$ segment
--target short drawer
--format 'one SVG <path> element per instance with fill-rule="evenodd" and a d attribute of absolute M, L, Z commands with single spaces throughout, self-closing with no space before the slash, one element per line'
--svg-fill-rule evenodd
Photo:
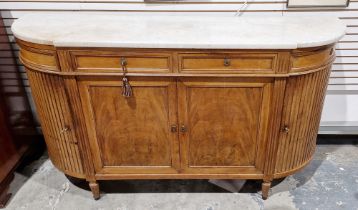
<path fill-rule="evenodd" d="M 274 73 L 277 58 L 277 54 L 273 53 L 267 54 L 253 54 L 249 53 L 237 54 L 218 54 L 213 53 L 209 54 L 179 54 L 179 68 L 181 72 L 209 73 L 219 72 L 220 73 Z"/>
<path fill-rule="evenodd" d="M 70 53 L 73 67 L 74 71 L 89 72 L 121 72 L 123 71 L 121 63 L 122 58 L 126 60 L 126 71 L 130 73 L 156 73 L 154 72 L 162 73 L 171 72 L 171 54 L 161 53 L 124 53 L 101 51 L 71 51 Z"/>
<path fill-rule="evenodd" d="M 325 65 L 331 61 L 334 57 L 335 56 L 334 49 L 332 46 L 326 46 L 326 48 L 318 47 L 320 48 L 311 48 L 294 50 L 292 53 L 292 57 L 291 59 L 292 65 L 291 72 L 299 72 L 306 71 L 312 69 L 318 68 Z"/>

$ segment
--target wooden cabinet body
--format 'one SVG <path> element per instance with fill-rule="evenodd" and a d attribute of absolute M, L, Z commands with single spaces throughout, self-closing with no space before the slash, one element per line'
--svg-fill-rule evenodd
<path fill-rule="evenodd" d="M 8 119 L 6 115 L 7 114 L 7 110 L 4 102 L 4 98 L 1 92 L 0 93 L 0 150 L 0 208 L 4 208 L 11 195 L 7 193 L 10 183 L 14 176 L 13 171 L 14 173 L 15 168 L 18 163 L 20 158 L 20 154 L 16 149 L 16 147 L 13 141 L 12 135 L 10 131 Z"/>
<path fill-rule="evenodd" d="M 229 179 L 263 179 L 263 197 L 267 197 L 271 181 L 291 174 L 308 164 L 314 152 L 317 132 L 331 65 L 335 57 L 333 45 L 293 50 L 199 50 L 163 49 L 84 48 L 56 47 L 46 45 L 34 44 L 18 40 L 21 47 L 20 57 L 26 67 L 33 94 L 42 125 L 51 160 L 63 173 L 88 180 L 96 199 L 100 196 L 97 180 L 120 179 L 198 179 L 208 178 Z M 121 65 L 123 58 L 127 61 L 126 72 L 134 94 L 128 98 L 121 96 L 123 72 Z"/>

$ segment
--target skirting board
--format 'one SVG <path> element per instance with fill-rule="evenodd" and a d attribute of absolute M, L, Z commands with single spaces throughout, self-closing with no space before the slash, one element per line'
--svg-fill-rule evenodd
<path fill-rule="evenodd" d="M 358 121 L 348 121 L 350 122 L 345 121 L 341 122 L 342 121 L 336 121 L 326 122 L 324 121 L 320 123 L 319 134 L 340 134 L 353 135 L 357 135 L 358 133 Z"/>

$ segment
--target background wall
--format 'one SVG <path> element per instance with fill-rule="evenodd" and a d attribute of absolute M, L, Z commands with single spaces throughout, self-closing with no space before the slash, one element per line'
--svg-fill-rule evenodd
<path fill-rule="evenodd" d="M 321 123 L 320 133 L 339 133 L 358 134 L 358 0 L 352 0 L 348 8 L 340 8 L 286 9 L 286 1 L 282 0 L 249 0 L 248 4 L 240 14 L 240 16 L 299 16 L 305 15 L 320 16 L 325 15 L 338 17 L 348 25 L 347 33 L 337 46 L 337 58 L 334 64 L 330 80 Z M 18 59 L 18 48 L 15 43 L 10 27 L 14 20 L 28 13 L 36 13 L 51 12 L 64 14 L 74 11 L 91 13 L 116 13 L 132 15 L 152 15 L 156 13 L 175 15 L 188 15 L 233 16 L 236 12 L 243 4 L 243 0 L 195 0 L 167 1 L 163 0 L 158 3 L 154 3 L 148 0 L 146 3 L 142 0 L 60 0 L 56 1 L 52 0 L 30 0 L 6 1 L 0 0 L 0 8 L 1 14 L 4 19 L 7 34 L 0 34 L 0 36 L 8 36 L 12 47 L 9 47 L 0 42 L 0 71 L 2 66 L 16 66 L 21 73 L 27 91 L 30 92 L 23 67 Z M 15 64 L 11 62 L 11 58 L 5 56 L 6 52 L 12 52 L 15 54 L 17 62 Z M 5 72 L 0 72 L 3 77 L 7 78 Z M 8 85 L 11 86 L 11 80 L 8 80 Z"/>

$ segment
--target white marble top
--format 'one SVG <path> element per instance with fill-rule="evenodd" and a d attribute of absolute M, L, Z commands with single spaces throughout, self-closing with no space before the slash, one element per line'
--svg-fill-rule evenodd
<path fill-rule="evenodd" d="M 337 42 L 345 33 L 346 26 L 337 18 L 329 17 L 244 17 L 190 16 L 168 15 L 135 15 L 74 13 L 67 14 L 32 14 L 21 17 L 12 25 L 12 31 L 17 38 L 30 42 L 65 47 L 113 47 L 136 48 L 177 48 L 200 49 L 290 49 L 320 46 Z"/>

